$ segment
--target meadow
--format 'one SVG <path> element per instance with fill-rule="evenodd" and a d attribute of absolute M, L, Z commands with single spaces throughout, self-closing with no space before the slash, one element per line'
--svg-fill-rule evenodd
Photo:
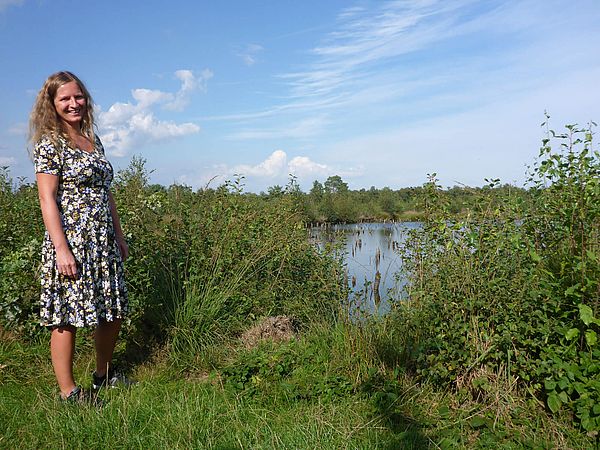
<path fill-rule="evenodd" d="M 417 215 L 422 223 L 399 248 L 407 284 L 384 317 L 357 313 L 362 298 L 348 298 L 343 262 L 331 256 L 336 252 L 318 252 L 307 240 L 307 225 L 313 221 L 341 219 L 340 211 L 358 213 L 351 193 L 336 178 L 304 195 L 293 180 L 262 195 L 244 194 L 241 178 L 214 189 L 151 185 L 144 159 L 137 158 L 115 178 L 114 192 L 132 255 L 125 266 L 132 310 L 117 350 L 117 362 L 140 383 L 131 388 L 102 393 L 107 405 L 101 409 L 63 405 L 58 400 L 48 352 L 48 334 L 37 325 L 38 269 L 43 229 L 35 185 L 12 179 L 7 168 L 0 171 L 0 419 L 0 447 L 5 448 L 351 448 L 598 448 L 600 425 L 600 155 L 594 149 L 592 128 L 567 127 L 564 133 L 549 132 L 530 171 L 527 189 L 512 188 L 492 179 L 484 188 L 441 189 L 434 175 L 402 201 L 400 191 L 370 192 L 372 209 L 392 219 Z M 273 315 L 290 318 L 294 332 L 290 340 L 264 340 L 250 345 L 243 339 L 248 329 Z M 76 374 L 84 386 L 89 384 L 92 356 L 91 331 L 78 335 Z"/>

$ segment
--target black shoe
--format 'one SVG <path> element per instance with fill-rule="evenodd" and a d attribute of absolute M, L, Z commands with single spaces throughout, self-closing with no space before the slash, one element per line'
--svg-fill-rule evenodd
<path fill-rule="evenodd" d="M 92 389 L 96 391 L 104 387 L 112 388 L 119 387 L 128 387 L 132 385 L 136 384 L 136 381 L 130 379 L 125 376 L 119 372 L 115 371 L 111 368 L 105 375 L 101 377 L 97 376 L 95 371 L 92 375 Z"/>
<path fill-rule="evenodd" d="M 60 400 L 66 403 L 82 405 L 90 405 L 98 407 L 104 406 L 104 402 L 93 393 L 86 391 L 79 386 L 76 386 L 69 394 L 67 397 L 60 396 Z"/>

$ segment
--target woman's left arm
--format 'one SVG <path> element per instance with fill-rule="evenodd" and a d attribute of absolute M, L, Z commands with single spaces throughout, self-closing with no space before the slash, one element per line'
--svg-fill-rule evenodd
<path fill-rule="evenodd" d="M 128 256 L 128 246 L 125 240 L 123 232 L 121 226 L 115 202 L 111 192 L 109 192 L 109 205 L 112 218 L 113 226 L 115 233 L 116 240 L 123 260 L 126 260 Z"/>

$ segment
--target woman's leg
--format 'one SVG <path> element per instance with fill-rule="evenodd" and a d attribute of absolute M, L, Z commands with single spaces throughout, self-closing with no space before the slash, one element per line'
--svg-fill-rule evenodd
<path fill-rule="evenodd" d="M 73 361 L 75 344 L 76 330 L 75 326 L 63 326 L 52 329 L 50 344 L 52 364 L 62 397 L 66 398 L 76 386 L 74 381 L 73 372 Z"/>
<path fill-rule="evenodd" d="M 114 350 L 123 319 L 116 319 L 110 322 L 103 321 L 99 323 L 95 331 L 96 364 L 96 375 L 100 377 L 104 376 L 111 364 Z"/>

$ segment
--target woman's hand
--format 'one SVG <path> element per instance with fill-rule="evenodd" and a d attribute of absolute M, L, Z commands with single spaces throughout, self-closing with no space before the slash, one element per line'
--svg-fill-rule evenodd
<path fill-rule="evenodd" d="M 78 270 L 76 259 L 70 249 L 67 248 L 63 249 L 56 249 L 56 264 L 58 272 L 62 275 L 69 278 L 77 279 L 79 275 Z"/>
<path fill-rule="evenodd" d="M 128 246 L 127 242 L 126 242 L 124 237 L 122 235 L 116 237 L 117 242 L 122 259 L 124 262 L 128 257 L 128 252 L 129 254 Z"/>

